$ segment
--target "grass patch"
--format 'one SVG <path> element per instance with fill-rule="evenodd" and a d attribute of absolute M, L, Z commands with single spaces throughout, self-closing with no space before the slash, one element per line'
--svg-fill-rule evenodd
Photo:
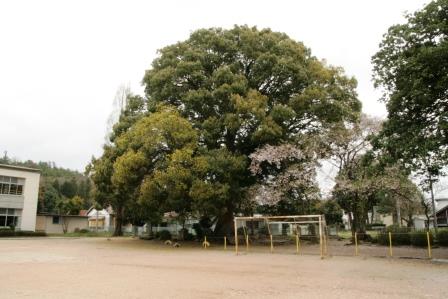
<path fill-rule="evenodd" d="M 49 236 L 58 237 L 112 237 L 113 233 L 111 232 L 98 232 L 91 231 L 87 232 L 73 232 L 62 234 L 49 234 Z"/>

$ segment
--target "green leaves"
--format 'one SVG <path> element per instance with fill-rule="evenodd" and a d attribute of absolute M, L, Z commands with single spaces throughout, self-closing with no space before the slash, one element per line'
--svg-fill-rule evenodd
<path fill-rule="evenodd" d="M 151 102 L 172 104 L 198 128 L 203 129 L 199 133 L 199 140 L 206 140 L 206 145 L 215 148 L 220 146 L 220 142 L 212 143 L 210 137 L 223 141 L 229 150 L 249 154 L 264 143 L 273 144 L 288 140 L 299 130 L 294 124 L 312 121 L 316 127 L 323 123 L 355 120 L 360 109 L 360 104 L 355 93 L 356 81 L 345 77 L 341 69 L 328 67 L 310 55 L 310 51 L 301 44 L 290 39 L 285 34 L 243 26 L 236 26 L 230 30 L 216 28 L 194 32 L 187 41 L 160 50 L 161 55 L 153 64 L 153 68 L 147 72 L 143 80 L 147 97 Z"/>
<path fill-rule="evenodd" d="M 157 210 L 160 216 L 163 212 L 175 211 L 185 219 L 186 215 L 197 213 L 218 219 L 216 225 L 217 230 L 227 231 L 225 226 L 231 224 L 234 213 L 251 208 L 251 203 L 247 194 L 250 187 L 262 182 L 258 176 L 251 174 L 248 168 L 251 154 L 266 146 L 289 145 L 296 148 L 299 139 L 309 141 L 336 123 L 356 121 L 360 110 L 360 103 L 355 92 L 356 81 L 346 77 L 341 69 L 327 66 L 316 59 L 304 45 L 291 39 L 286 34 L 242 26 L 236 26 L 229 30 L 217 28 L 199 30 L 192 33 L 189 39 L 161 49 L 160 55 L 146 72 L 144 78 L 146 102 L 142 113 L 138 99 L 128 105 L 115 129 L 113 144 L 105 150 L 103 157 L 93 163 L 93 176 L 99 189 L 104 194 L 109 194 L 116 203 L 126 203 L 126 197 L 151 210 Z M 280 181 L 305 181 L 313 186 L 313 196 L 317 194 L 311 169 L 316 155 L 307 155 L 307 160 L 295 159 L 296 164 L 285 162 L 288 166 Z M 274 168 L 268 166 L 264 171 L 265 178 L 278 175 Z M 304 141 L 298 147 L 305 147 Z"/>
<path fill-rule="evenodd" d="M 386 148 L 393 157 L 412 169 L 426 172 L 430 168 L 439 168 L 448 161 L 448 132 L 447 128 L 448 112 L 448 32 L 447 28 L 448 6 L 448 0 L 437 0 L 430 3 L 421 10 L 407 16 L 407 23 L 390 27 L 380 46 L 380 50 L 372 59 L 374 66 L 374 78 L 376 85 L 384 88 L 384 99 L 387 103 L 388 115 L 388 120 L 379 139 L 379 144 Z"/>

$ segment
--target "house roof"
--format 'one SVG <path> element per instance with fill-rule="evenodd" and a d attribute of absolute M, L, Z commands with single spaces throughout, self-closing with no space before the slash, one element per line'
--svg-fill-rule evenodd
<path fill-rule="evenodd" d="M 39 173 L 42 172 L 38 169 L 25 167 L 19 166 L 10 165 L 4 164 L 0 164 L 0 168 L 7 169 L 23 171 L 31 172 L 35 172 Z"/>
<path fill-rule="evenodd" d="M 436 212 L 436 215 L 443 214 L 444 214 L 447 209 L 448 211 L 448 205 L 446 205 L 446 206 L 440 209 Z"/>
<path fill-rule="evenodd" d="M 437 212 L 435 213 L 441 212 L 439 211 L 445 210 L 446 207 L 448 207 L 448 198 L 437 198 L 439 199 L 435 199 L 436 203 L 436 208 Z"/>
<path fill-rule="evenodd" d="M 97 210 L 100 211 L 104 210 L 110 215 L 114 215 L 114 212 L 111 206 L 106 207 L 108 208 L 102 209 Z M 87 215 L 94 209 L 96 208 L 93 206 L 92 206 L 87 210 L 86 211 L 86 215 Z"/>
<path fill-rule="evenodd" d="M 63 215 L 55 213 L 37 213 L 37 216 L 46 216 L 51 217 L 56 216 L 63 217 L 61 216 L 66 217 L 73 217 L 88 218 L 87 216 L 77 215 Z"/>
<path fill-rule="evenodd" d="M 87 216 L 87 214 L 89 210 L 80 210 L 79 215 L 82 216 Z"/>

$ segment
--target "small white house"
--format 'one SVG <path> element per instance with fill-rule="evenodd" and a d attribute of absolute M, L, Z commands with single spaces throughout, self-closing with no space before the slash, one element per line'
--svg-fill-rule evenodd
<path fill-rule="evenodd" d="M 9 227 L 14 226 L 17 230 L 30 231 L 35 231 L 40 175 L 40 171 L 36 169 L 0 164 L 0 227 Z"/>
<path fill-rule="evenodd" d="M 88 221 L 88 226 L 90 231 L 104 231 L 113 232 L 115 227 L 115 214 L 112 208 L 110 206 L 105 209 L 98 210 L 92 207 L 87 211 Z M 132 224 L 125 224 L 122 228 L 123 232 L 132 232 Z"/>
<path fill-rule="evenodd" d="M 94 230 L 103 231 L 113 231 L 114 227 L 114 216 L 111 208 L 98 210 L 92 207 L 87 211 L 88 221 L 88 226 L 91 231 L 96 231 Z"/>

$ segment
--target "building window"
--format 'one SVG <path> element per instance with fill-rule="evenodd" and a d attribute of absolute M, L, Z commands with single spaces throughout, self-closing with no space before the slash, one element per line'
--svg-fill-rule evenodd
<path fill-rule="evenodd" d="M 12 209 L 0 208 L 0 227 L 8 227 L 17 226 L 18 222 L 18 217 L 16 213 L 15 209 Z"/>
<path fill-rule="evenodd" d="M 22 195 L 23 193 L 23 188 L 25 181 L 24 179 L 15 177 L 4 176 L 0 176 L 0 194 L 7 195 Z"/>
<path fill-rule="evenodd" d="M 60 224 L 60 217 L 58 216 L 53 216 L 52 221 L 53 224 Z"/>

